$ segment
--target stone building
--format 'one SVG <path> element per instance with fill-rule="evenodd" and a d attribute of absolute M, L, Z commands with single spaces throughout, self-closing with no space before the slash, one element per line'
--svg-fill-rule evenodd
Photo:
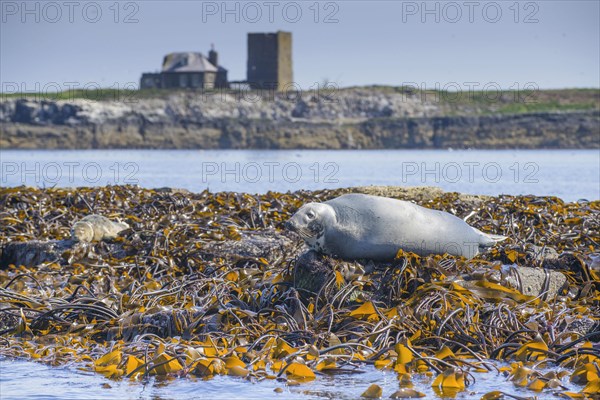
<path fill-rule="evenodd" d="M 196 52 L 178 52 L 168 54 L 164 57 L 161 72 L 157 73 L 144 73 L 141 78 L 140 83 L 140 89 L 167 88 L 188 88 L 201 89 L 224 88 L 228 87 L 227 70 L 218 64 L 218 54 L 213 48 L 209 52 L 209 56 L 207 59 L 202 53 Z"/>
<path fill-rule="evenodd" d="M 290 32 L 279 31 L 275 33 L 249 33 L 247 40 L 247 81 L 228 82 L 228 71 L 218 64 L 218 53 L 212 48 L 208 54 L 208 58 L 198 52 L 180 52 L 167 54 L 164 58 L 161 71 L 156 73 L 143 73 L 140 82 L 140 89 L 154 89 L 187 88 L 197 89 L 232 88 L 243 90 L 247 89 L 294 90 L 292 64 L 292 36 Z"/>
<path fill-rule="evenodd" d="M 293 90 L 292 51 L 292 37 L 290 32 L 279 31 L 275 33 L 248 33 L 248 42 L 247 81 L 251 88 L 256 89 Z"/>

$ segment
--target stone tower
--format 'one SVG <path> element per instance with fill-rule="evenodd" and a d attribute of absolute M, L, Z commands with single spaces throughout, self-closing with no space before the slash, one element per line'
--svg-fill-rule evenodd
<path fill-rule="evenodd" d="M 248 49 L 247 80 L 251 88 L 258 89 L 293 90 L 292 53 L 292 38 L 290 32 L 279 31 L 275 33 L 248 33 Z"/>
<path fill-rule="evenodd" d="M 209 62 L 213 64 L 216 67 L 218 67 L 218 54 L 215 50 L 214 48 L 214 44 L 211 44 L 211 48 L 208 54 L 208 58 Z"/>

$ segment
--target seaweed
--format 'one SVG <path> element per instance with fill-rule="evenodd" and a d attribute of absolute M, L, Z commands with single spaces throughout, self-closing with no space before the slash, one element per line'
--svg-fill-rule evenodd
<path fill-rule="evenodd" d="M 192 193 L 174 190 L 151 190 L 130 186 L 67 189 L 0 188 L 0 310 L 1 356 L 30 358 L 53 365 L 75 364 L 114 379 L 145 379 L 150 375 L 169 377 L 231 375 L 250 380 L 279 379 L 293 386 L 325 374 L 358 373 L 365 364 L 396 371 L 401 386 L 409 385 L 412 374 L 432 375 L 432 386 L 443 394 L 463 390 L 483 371 L 496 371 L 508 377 L 516 386 L 573 397 L 597 397 L 600 353 L 600 201 L 567 203 L 555 197 L 505 196 L 469 199 L 454 193 L 433 192 L 431 196 L 400 194 L 396 196 L 457 215 L 479 229 L 508 235 L 510 239 L 471 260 L 445 255 L 423 257 L 400 251 L 394 262 L 344 261 L 309 252 L 293 234 L 283 230 L 284 222 L 305 202 L 326 200 L 356 189 L 252 195 L 244 193 Z M 131 226 L 114 239 L 92 243 L 70 241 L 71 223 L 91 213 L 124 220 Z M 580 393 L 567 392 L 560 382 L 566 367 L 572 382 L 582 386 Z M 525 272 L 542 280 L 535 292 L 527 291 L 521 280 Z M 394 398 L 421 395 L 406 387 L 393 394 Z M 365 391 L 363 397 L 382 396 L 376 384 Z M 484 398 L 501 398 L 504 392 L 490 392 Z M 543 374 L 538 370 L 542 367 L 561 369 Z M 36 255 L 22 262 L 28 250 Z M 494 359 L 510 362 L 501 367 Z"/>

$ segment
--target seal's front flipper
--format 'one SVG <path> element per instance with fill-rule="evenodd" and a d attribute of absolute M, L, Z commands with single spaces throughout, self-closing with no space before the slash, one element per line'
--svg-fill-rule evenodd
<path fill-rule="evenodd" d="M 495 244 L 505 240 L 508 238 L 507 236 L 491 234 L 486 233 L 479 231 L 481 235 L 480 246 L 485 247 L 490 247 L 495 245 Z"/>
<path fill-rule="evenodd" d="M 493 240 L 496 243 L 503 241 L 509 238 L 507 236 L 491 234 L 486 234 L 486 236 L 487 236 Z"/>

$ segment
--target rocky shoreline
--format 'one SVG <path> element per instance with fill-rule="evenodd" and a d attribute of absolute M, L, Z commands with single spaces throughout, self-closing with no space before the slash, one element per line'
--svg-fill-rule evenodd
<path fill-rule="evenodd" d="M 163 149 L 376 149 L 387 148 L 431 149 L 462 148 L 499 149 L 516 148 L 528 149 L 547 148 L 600 148 L 600 113 L 597 107 L 579 109 L 575 106 L 547 111 L 506 112 L 506 107 L 516 105 L 509 98 L 492 105 L 475 103 L 458 104 L 424 99 L 413 94 L 360 89 L 341 91 L 333 101 L 307 95 L 291 100 L 279 96 L 251 101 L 239 98 L 234 94 L 207 94 L 200 96 L 188 93 L 179 93 L 159 98 L 141 98 L 131 102 L 103 100 L 95 101 L 81 99 L 61 100 L 8 98 L 0 101 L 0 147 L 18 149 L 98 149 L 121 148 Z M 591 95 L 582 100 L 596 104 L 598 99 Z"/>

